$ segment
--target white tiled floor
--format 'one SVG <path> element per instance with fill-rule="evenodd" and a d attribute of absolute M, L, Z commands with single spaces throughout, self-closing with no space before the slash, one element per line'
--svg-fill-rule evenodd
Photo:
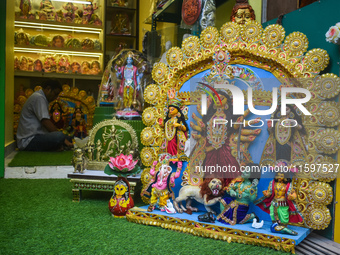
<path fill-rule="evenodd" d="M 50 166 L 28 167 L 8 167 L 8 163 L 12 160 L 17 152 L 13 151 L 12 153 L 8 155 L 5 159 L 5 171 L 4 178 L 15 178 L 38 179 L 66 179 L 68 174 L 73 172 L 73 166 Z"/>

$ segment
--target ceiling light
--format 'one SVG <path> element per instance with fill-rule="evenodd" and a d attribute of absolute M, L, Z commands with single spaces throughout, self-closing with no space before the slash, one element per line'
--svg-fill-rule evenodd
<path fill-rule="evenodd" d="M 83 4 L 93 4 L 89 1 L 84 1 L 70 0 L 51 0 L 54 2 L 69 2 Z"/>
<path fill-rule="evenodd" d="M 41 23 L 26 22 L 20 21 L 15 21 L 15 26 L 18 27 L 23 27 L 28 28 L 52 30 L 63 31 L 73 32 L 88 33 L 93 33 L 100 34 L 102 30 L 103 29 L 96 28 L 68 26 L 62 25 L 47 24 Z"/>
<path fill-rule="evenodd" d="M 102 55 L 102 53 L 87 52 L 73 51 L 54 50 L 42 49 L 30 48 L 26 48 L 14 47 L 14 51 L 17 52 L 33 53 L 38 54 L 58 54 L 67 55 L 78 56 L 95 57 L 100 58 Z"/>

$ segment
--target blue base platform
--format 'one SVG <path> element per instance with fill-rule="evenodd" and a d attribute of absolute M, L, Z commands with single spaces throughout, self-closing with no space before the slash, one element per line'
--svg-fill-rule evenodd
<path fill-rule="evenodd" d="M 244 224 L 229 225 L 221 223 L 216 220 L 215 223 L 207 223 L 198 221 L 198 216 L 203 214 L 206 212 L 194 212 L 190 215 L 185 213 L 180 213 L 170 214 L 161 211 L 157 209 L 151 212 L 147 212 L 148 206 L 139 207 L 142 211 L 146 213 L 167 216 L 173 218 L 183 219 L 195 222 L 202 224 L 221 227 L 225 227 L 231 229 L 235 229 L 247 232 L 259 233 L 259 234 L 275 236 L 279 238 L 291 239 L 295 241 L 295 245 L 297 245 L 301 242 L 310 234 L 311 230 L 307 228 L 295 226 L 289 226 L 289 228 L 297 232 L 299 234 L 296 236 L 286 234 L 272 233 L 270 229 L 272 222 L 265 221 L 262 228 L 258 229 L 252 227 L 252 222 Z"/>

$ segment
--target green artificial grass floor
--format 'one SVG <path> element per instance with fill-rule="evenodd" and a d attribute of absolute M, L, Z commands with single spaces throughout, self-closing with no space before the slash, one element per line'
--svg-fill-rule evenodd
<path fill-rule="evenodd" d="M 22 151 L 18 151 L 12 160 L 8 165 L 9 167 L 32 166 L 58 166 L 71 165 L 72 155 L 73 157 L 73 151 L 51 152 L 40 152 Z"/>
<path fill-rule="evenodd" d="M 167 254 L 189 254 L 226 254 L 230 255 L 267 254 L 288 254 L 268 248 L 220 241 L 167 230 L 157 227 L 147 226 L 129 222 L 125 219 L 113 218 L 108 209 L 108 202 L 112 193 L 100 192 L 83 192 L 84 198 L 80 203 L 72 202 L 71 182 L 64 179 L 0 179 L 0 254 L 94 254 Z M 136 204 L 142 205 L 141 201 L 136 201 Z"/>

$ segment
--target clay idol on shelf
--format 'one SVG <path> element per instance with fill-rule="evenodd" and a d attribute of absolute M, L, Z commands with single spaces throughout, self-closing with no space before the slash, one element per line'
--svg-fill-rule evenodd
<path fill-rule="evenodd" d="M 174 199 L 174 195 L 172 189 L 175 185 L 175 181 L 180 175 L 182 167 L 182 162 L 177 162 L 177 169 L 175 173 L 172 173 L 172 169 L 170 165 L 169 166 L 172 156 L 168 154 L 162 154 L 159 158 L 159 162 L 155 161 L 153 162 L 153 166 L 150 171 L 152 178 L 150 182 L 147 186 L 145 190 L 142 191 L 142 195 L 146 194 L 150 196 L 150 202 L 149 206 L 147 210 L 150 212 L 154 210 L 156 206 L 162 211 L 166 211 L 172 213 L 171 211 L 167 211 L 167 207 L 169 203 L 168 201 L 170 198 Z"/>
<path fill-rule="evenodd" d="M 64 46 L 64 41 L 65 41 L 64 37 L 60 35 L 57 35 L 53 37 L 52 42 L 52 47 L 63 48 Z"/>
<path fill-rule="evenodd" d="M 293 186 L 291 182 L 291 179 L 287 177 L 287 174 L 278 172 L 275 177 L 270 183 L 267 190 L 263 190 L 263 197 L 253 202 L 258 205 L 261 209 L 270 214 L 272 221 L 271 231 L 275 233 L 277 232 L 287 234 L 294 235 L 299 234 L 286 226 L 290 223 L 296 223 L 303 222 L 303 219 L 294 201 L 297 199 L 297 195 Z"/>
<path fill-rule="evenodd" d="M 99 9 L 98 8 L 96 5 L 96 2 L 93 6 L 93 0 L 89 0 L 90 3 L 88 4 L 83 4 L 83 14 L 82 23 L 85 24 L 89 24 L 90 21 L 95 10 Z"/>
<path fill-rule="evenodd" d="M 126 0 L 110 0 L 111 6 L 114 7 L 127 7 L 128 5 L 128 1 Z"/>
<path fill-rule="evenodd" d="M 28 69 L 28 61 L 26 57 L 24 56 L 22 56 L 20 62 L 20 71 L 27 71 Z"/>
<path fill-rule="evenodd" d="M 82 39 L 81 45 L 82 49 L 91 50 L 95 49 L 94 48 L 94 41 L 88 38 L 87 38 L 83 40 Z"/>
<path fill-rule="evenodd" d="M 80 49 L 81 47 L 81 43 L 78 39 L 74 38 L 69 38 L 71 39 L 68 39 L 65 46 L 68 48 Z"/>
<path fill-rule="evenodd" d="M 182 111 L 183 110 L 183 106 L 180 100 L 176 98 L 175 90 L 168 90 L 168 97 L 169 98 L 168 105 L 168 110 L 165 119 L 159 119 L 159 124 L 164 127 L 165 131 L 165 138 L 162 144 L 161 148 L 167 150 L 165 151 L 171 155 L 176 156 L 179 158 L 184 155 L 185 144 L 187 140 L 189 128 L 186 122 L 185 117 Z"/>
<path fill-rule="evenodd" d="M 43 20 L 54 21 L 55 19 L 55 14 L 53 5 L 51 1 L 52 0 L 42 0 L 40 4 L 40 11 L 38 12 L 39 20 Z"/>
<path fill-rule="evenodd" d="M 228 186 L 226 191 L 231 197 L 226 197 L 221 200 L 221 206 L 224 206 L 221 209 L 221 213 L 217 216 L 217 220 L 223 223 L 232 225 L 239 224 L 243 224 L 247 222 L 252 221 L 257 216 L 253 213 L 249 213 L 249 204 L 255 200 L 257 196 L 257 186 L 259 182 L 257 179 L 250 180 L 251 173 L 249 167 L 249 171 L 243 171 L 240 177 L 233 179 Z M 247 166 L 251 167 L 253 164 L 248 164 Z"/>
<path fill-rule="evenodd" d="M 90 25 L 94 24 L 92 25 L 102 26 L 102 21 L 97 14 L 93 14 L 89 23 Z"/>
<path fill-rule="evenodd" d="M 55 15 L 56 15 L 55 20 L 58 22 L 65 22 L 64 15 L 62 10 L 58 10 L 60 11 L 57 11 Z"/>
<path fill-rule="evenodd" d="M 31 71 L 30 72 L 34 71 L 34 62 L 32 58 L 28 57 L 27 60 L 27 71 Z"/>
<path fill-rule="evenodd" d="M 20 61 L 18 57 L 16 56 L 15 55 L 14 64 L 14 70 L 20 70 Z"/>
<path fill-rule="evenodd" d="M 41 72 L 43 68 L 43 65 L 41 60 L 40 59 L 36 59 L 34 62 L 34 71 Z"/>
<path fill-rule="evenodd" d="M 56 72 L 56 70 L 57 64 L 54 56 L 47 56 L 45 57 L 44 66 L 44 71 L 48 73 L 52 72 Z"/>
<path fill-rule="evenodd" d="M 29 37 L 27 33 L 24 33 L 22 29 L 20 29 L 16 35 L 15 42 L 16 40 L 16 45 L 19 46 L 26 46 L 30 44 L 30 42 Z"/>
<path fill-rule="evenodd" d="M 113 16 L 111 24 L 111 34 L 124 35 L 131 35 L 131 31 L 130 26 L 129 17 L 127 13 L 117 13 Z"/>
<path fill-rule="evenodd" d="M 91 64 L 87 61 L 83 61 L 81 65 L 81 73 L 84 74 L 91 74 L 90 65 Z"/>
<path fill-rule="evenodd" d="M 72 73 L 77 73 L 75 74 L 81 73 L 81 67 L 79 63 L 77 62 L 73 62 L 71 65 L 71 69 Z"/>
<path fill-rule="evenodd" d="M 20 14 L 20 18 L 26 19 L 29 18 L 30 12 L 32 7 L 31 5 L 31 1 L 29 0 L 22 0 L 20 1 L 20 5 L 19 7 L 21 11 Z"/>
<path fill-rule="evenodd" d="M 70 69 L 70 64 L 69 57 L 65 55 L 63 55 L 58 58 L 58 64 L 57 73 L 68 73 Z"/>
<path fill-rule="evenodd" d="M 101 45 L 100 40 L 96 39 L 93 40 L 94 44 L 94 48 L 92 49 L 97 50 L 101 50 Z"/>
<path fill-rule="evenodd" d="M 48 47 L 49 45 L 50 38 L 49 40 L 49 38 L 45 36 L 40 34 L 41 35 L 39 35 L 32 37 L 31 42 L 31 44 L 41 47 Z"/>
<path fill-rule="evenodd" d="M 75 17 L 75 11 L 79 8 L 72 3 L 73 2 L 69 2 L 65 4 L 64 3 L 63 8 L 66 12 L 64 14 L 64 18 L 67 23 L 72 23 Z"/>
<path fill-rule="evenodd" d="M 237 0 L 232 10 L 232 14 L 231 15 L 230 20 L 236 23 L 243 25 L 248 21 L 253 20 L 255 20 L 255 13 L 250 4 L 249 6 L 248 0 Z"/>
<path fill-rule="evenodd" d="M 100 63 L 97 61 L 93 61 L 91 64 L 91 74 L 96 75 L 100 73 L 101 71 L 100 67 Z"/>

